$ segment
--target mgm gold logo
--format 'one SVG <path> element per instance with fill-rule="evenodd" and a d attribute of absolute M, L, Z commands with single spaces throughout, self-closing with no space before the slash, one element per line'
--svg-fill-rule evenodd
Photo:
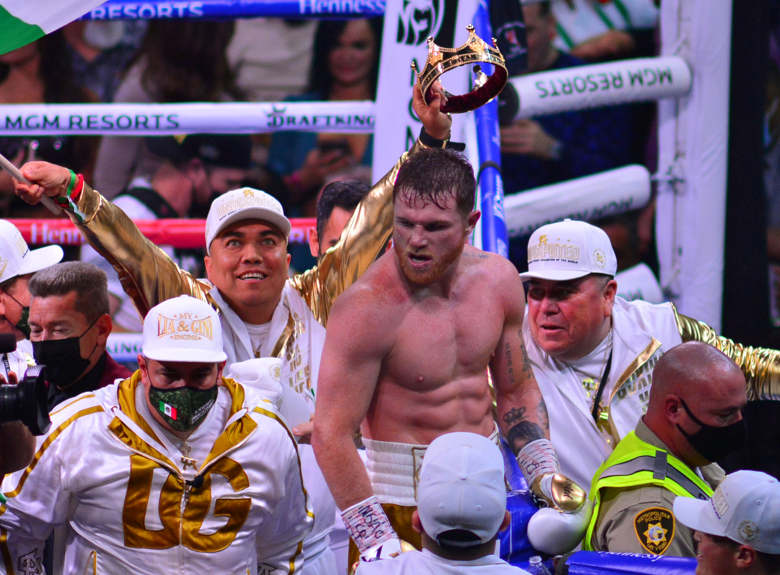
<path fill-rule="evenodd" d="M 212 318 L 208 317 L 204 319 L 200 319 L 192 313 L 182 313 L 180 314 L 175 314 L 173 318 L 169 318 L 161 315 L 158 318 L 158 339 L 169 336 L 175 340 L 200 340 L 202 337 L 213 341 L 213 329 Z"/>

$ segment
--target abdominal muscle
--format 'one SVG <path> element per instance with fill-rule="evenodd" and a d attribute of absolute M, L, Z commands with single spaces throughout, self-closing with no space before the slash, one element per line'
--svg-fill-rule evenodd
<path fill-rule="evenodd" d="M 389 378 L 382 378 L 378 384 L 370 407 L 361 429 L 364 437 L 375 440 L 420 445 L 427 445 L 441 435 L 455 431 L 470 432 L 489 437 L 495 429 L 492 413 L 492 398 L 487 380 L 487 373 L 484 369 L 481 373 L 464 375 L 448 382 L 437 384 L 425 380 L 424 376 L 419 376 L 412 382 L 399 383 Z"/>

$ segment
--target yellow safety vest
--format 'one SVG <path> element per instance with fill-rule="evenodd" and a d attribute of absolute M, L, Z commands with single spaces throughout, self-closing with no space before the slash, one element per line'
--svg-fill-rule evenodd
<path fill-rule="evenodd" d="M 656 447 L 638 438 L 633 430 L 620 441 L 613 452 L 600 467 L 594 476 L 590 493 L 594 503 L 593 514 L 583 544 L 583 550 L 593 550 L 592 539 L 599 514 L 601 491 L 606 488 L 629 488 L 645 486 L 654 486 L 663 487 L 678 496 L 691 497 L 704 500 L 712 498 L 713 490 L 686 465 L 666 450 Z"/>

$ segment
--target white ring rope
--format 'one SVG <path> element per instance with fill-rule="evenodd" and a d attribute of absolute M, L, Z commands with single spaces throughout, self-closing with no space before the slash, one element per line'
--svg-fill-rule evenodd
<path fill-rule="evenodd" d="M 543 225 L 568 218 L 589 221 L 641 208 L 649 202 L 651 189 L 649 172 L 645 167 L 638 165 L 631 165 L 584 177 L 507 196 L 504 202 L 505 217 L 509 236 L 514 237 L 530 236 L 532 232 Z"/>
<path fill-rule="evenodd" d="M 155 136 L 200 133 L 263 133 L 283 131 L 354 133 L 373 133 L 375 121 L 375 104 L 371 101 L 345 102 L 290 102 L 147 104 L 122 103 L 106 104 L 21 104 L 0 106 L 0 135 L 7 136 L 48 135 L 104 135 Z"/>
<path fill-rule="evenodd" d="M 691 69 L 683 59 L 678 57 L 660 57 L 624 60 L 608 63 L 567 68 L 521 76 L 510 80 L 520 96 L 520 110 L 517 117 L 523 118 L 596 107 L 682 97 L 690 91 L 692 78 Z"/>

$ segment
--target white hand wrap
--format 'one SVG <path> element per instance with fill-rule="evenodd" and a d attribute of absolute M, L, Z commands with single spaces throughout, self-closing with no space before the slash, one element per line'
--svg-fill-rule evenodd
<path fill-rule="evenodd" d="M 545 475 L 558 473 L 560 470 L 557 453 L 554 447 L 550 441 L 546 439 L 538 439 L 526 445 L 517 456 L 518 465 L 529 487 L 531 487 L 535 480 Z"/>
<path fill-rule="evenodd" d="M 392 539 L 399 539 L 394 531 L 386 514 L 375 496 L 373 496 L 350 507 L 342 513 L 342 519 L 349 534 L 357 546 L 362 555 L 372 549 Z"/>

